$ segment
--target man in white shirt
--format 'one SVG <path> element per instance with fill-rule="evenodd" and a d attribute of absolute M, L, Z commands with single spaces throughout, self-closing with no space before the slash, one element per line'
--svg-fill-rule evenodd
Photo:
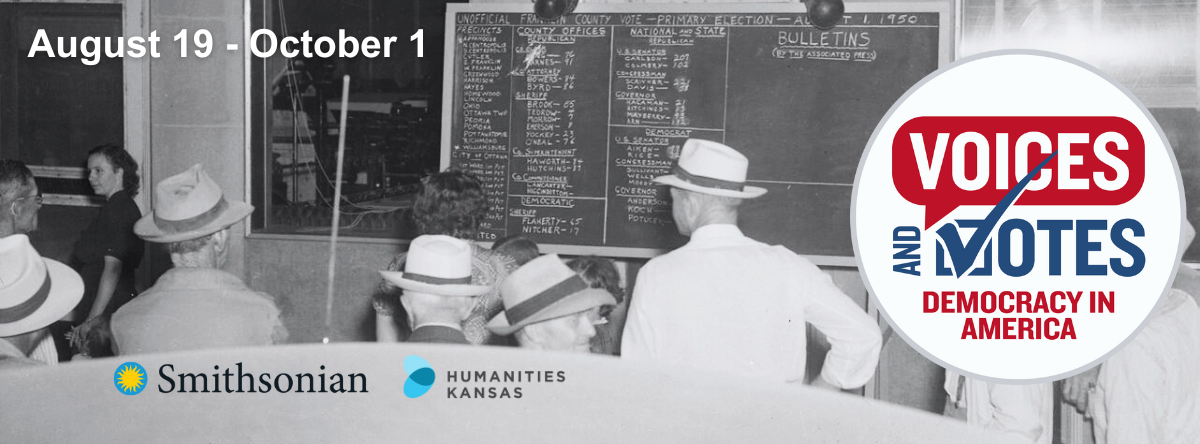
<path fill-rule="evenodd" d="M 1095 396 L 1098 400 L 1089 403 L 1098 444 L 1140 444 L 1195 443 L 1200 441 L 1200 359 L 1200 309 L 1192 297 L 1180 290 L 1172 289 L 1140 333 L 1102 365 L 1099 372 Z"/>
<path fill-rule="evenodd" d="M 968 424 L 996 431 L 1024 442 L 1036 444 L 1049 444 L 1053 442 L 1054 422 L 1053 382 L 1048 382 L 1018 385 L 1014 384 L 999 384 L 968 378 L 947 368 L 945 387 L 947 394 L 946 415 L 965 420 Z"/>
<path fill-rule="evenodd" d="M 655 178 L 655 182 L 671 186 L 674 218 L 680 233 L 691 237 L 685 246 L 652 260 L 639 272 L 622 341 L 622 358 L 634 360 L 651 360 L 677 366 L 725 372 L 733 375 L 801 384 L 805 379 L 806 357 L 806 323 L 810 323 L 827 336 L 831 346 L 816 386 L 846 389 L 862 386 L 874 375 L 882 341 L 879 327 L 860 307 L 836 287 L 829 276 L 807 260 L 781 246 L 769 246 L 744 236 L 736 225 L 739 203 L 765 194 L 765 189 L 745 185 L 748 160 L 734 149 L 716 142 L 688 139 L 672 175 Z"/>
<path fill-rule="evenodd" d="M 1097 444 L 1200 442 L 1200 381 L 1200 305 L 1197 298 L 1200 293 L 1200 274 L 1182 262 L 1171 289 L 1138 335 L 1100 365 L 1064 381 L 1064 400 L 1075 405 L 1081 412 L 1092 418 Z M 1190 247 L 1196 232 L 1185 219 L 1181 247 Z"/>

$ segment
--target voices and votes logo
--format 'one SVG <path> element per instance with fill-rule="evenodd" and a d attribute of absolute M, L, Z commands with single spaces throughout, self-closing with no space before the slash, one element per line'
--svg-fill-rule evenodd
<path fill-rule="evenodd" d="M 1181 179 L 1171 150 L 1152 116 L 1129 92 L 1094 68 L 1060 55 L 1034 51 L 1001 51 L 960 60 L 934 73 L 904 94 L 878 126 L 860 163 L 854 189 L 852 221 L 856 258 L 874 301 L 902 337 L 932 360 L 967 375 L 993 382 L 1031 382 L 1058 379 L 1091 367 L 1115 351 L 1140 330 L 1172 280 L 1184 248 L 1180 244 L 1184 206 Z"/>

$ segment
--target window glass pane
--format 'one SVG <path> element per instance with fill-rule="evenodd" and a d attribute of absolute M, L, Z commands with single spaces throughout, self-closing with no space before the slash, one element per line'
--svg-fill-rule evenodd
<path fill-rule="evenodd" d="M 65 262 L 70 262 L 74 245 L 86 225 L 96 217 L 101 199 L 96 199 L 84 173 L 88 150 L 102 144 L 124 144 L 124 94 L 123 59 L 99 56 L 94 65 L 85 65 L 80 54 L 73 58 L 50 57 L 43 52 L 28 58 L 37 30 L 44 30 L 56 52 L 60 36 L 68 48 L 72 37 L 78 42 L 85 37 L 117 37 L 122 35 L 122 6 L 118 4 L 22 3 L 0 3 L 0 158 L 21 160 L 33 170 L 39 191 L 45 198 L 45 206 L 39 210 L 38 229 L 30 234 L 31 242 L 41 255 Z"/>
<path fill-rule="evenodd" d="M 254 218 L 255 232 L 323 235 L 331 231 L 343 74 L 351 76 L 346 136 L 341 209 L 341 235 L 411 239 L 415 231 L 408 213 L 421 177 L 439 170 L 441 74 L 445 2 L 424 0 L 386 1 L 375 0 L 333 1 L 310 0 L 256 1 L 253 28 L 271 29 L 281 41 L 286 36 L 337 39 L 340 31 L 357 39 L 395 37 L 389 57 L 320 58 L 301 55 L 289 59 L 277 51 L 273 57 L 254 61 L 258 66 L 252 67 L 255 115 L 254 202 L 261 213 Z M 419 29 L 423 30 L 424 58 L 416 58 L 416 44 L 408 38 Z"/>
<path fill-rule="evenodd" d="M 30 165 L 83 168 L 88 149 L 105 143 L 122 144 L 124 140 L 122 58 L 99 57 L 95 66 L 84 65 L 82 56 L 68 58 L 47 56 L 43 51 L 33 58 L 27 56 L 38 30 L 44 30 L 53 46 L 61 36 L 68 46 L 71 38 L 96 37 L 121 37 L 121 5 L 38 4 L 0 4 L 0 56 L 6 63 L 0 63 L 0 157 L 20 159 Z"/>

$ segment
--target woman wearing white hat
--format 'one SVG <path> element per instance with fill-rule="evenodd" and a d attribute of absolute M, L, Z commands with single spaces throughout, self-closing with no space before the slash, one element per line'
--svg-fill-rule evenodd
<path fill-rule="evenodd" d="M 592 288 L 556 255 L 551 254 L 542 256 L 529 262 L 510 275 L 501 285 L 500 291 L 505 310 L 497 315 L 488 323 L 488 329 L 499 335 L 515 334 L 517 341 L 522 348 L 589 353 L 591 346 L 591 338 L 596 335 L 595 325 L 605 322 L 599 315 L 600 308 L 617 304 L 615 298 L 605 289 Z"/>
<path fill-rule="evenodd" d="M 68 314 L 81 299 L 84 289 L 84 285 L 79 275 L 65 265 L 54 260 L 42 258 L 34 249 L 25 235 L 13 235 L 0 239 L 0 273 L 0 368 L 41 364 L 27 357 L 49 334 L 48 326 Z"/>

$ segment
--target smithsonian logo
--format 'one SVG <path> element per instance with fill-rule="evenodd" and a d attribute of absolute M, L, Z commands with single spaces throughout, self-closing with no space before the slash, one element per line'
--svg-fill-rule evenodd
<path fill-rule="evenodd" d="M 126 395 L 135 395 L 141 392 L 145 388 L 146 378 L 146 373 L 143 367 L 139 364 L 135 362 L 127 362 L 120 365 L 114 373 L 114 383 L 118 391 Z"/>
<path fill-rule="evenodd" d="M 157 385 L 157 390 L 161 393 L 268 393 L 273 391 L 281 393 L 368 393 L 366 375 L 362 373 L 326 373 L 324 364 L 319 367 L 321 372 L 316 374 L 310 373 L 257 373 L 244 371 L 242 362 L 223 369 L 220 365 L 213 365 L 214 373 L 194 372 L 177 372 L 174 364 L 163 364 L 157 369 L 161 380 Z M 114 372 L 114 385 L 119 392 L 126 395 L 137 395 L 150 383 L 146 369 L 137 362 L 126 362 L 118 366 Z M 425 369 L 431 373 L 427 384 L 432 385 L 432 371 L 427 364 Z"/>

